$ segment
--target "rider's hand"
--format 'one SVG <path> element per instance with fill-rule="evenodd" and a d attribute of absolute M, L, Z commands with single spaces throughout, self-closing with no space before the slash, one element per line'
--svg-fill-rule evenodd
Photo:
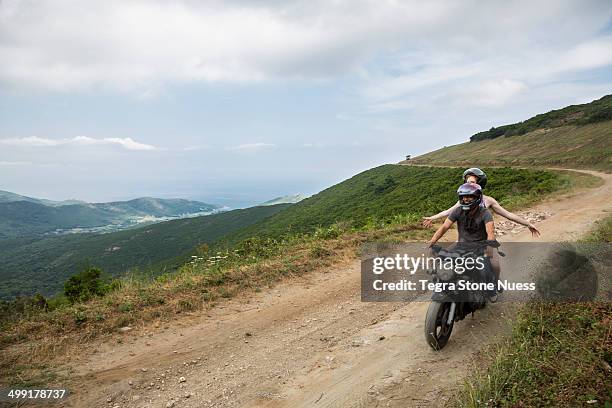
<path fill-rule="evenodd" d="M 495 239 L 491 240 L 489 240 L 485 241 L 487 246 L 494 248 L 498 248 L 500 245 L 500 243 Z"/>
<path fill-rule="evenodd" d="M 435 245 L 433 242 L 429 241 L 426 242 L 427 246 L 426 249 L 428 257 L 435 257 L 436 255 L 433 246 Z"/>
<path fill-rule="evenodd" d="M 432 226 L 433 222 L 434 221 L 430 218 L 432 217 L 423 217 L 422 220 L 422 225 L 427 228 L 430 228 Z"/>
<path fill-rule="evenodd" d="M 532 224 L 529 224 L 528 227 L 532 234 L 532 236 L 537 238 L 538 237 L 541 235 L 539 230 Z"/>

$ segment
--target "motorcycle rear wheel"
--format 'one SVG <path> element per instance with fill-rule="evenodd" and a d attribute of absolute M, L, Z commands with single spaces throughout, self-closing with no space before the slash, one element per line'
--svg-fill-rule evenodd
<path fill-rule="evenodd" d="M 429 306 L 426 316 L 424 329 L 425 335 L 425 339 L 432 349 L 437 351 L 443 348 L 447 343 L 450 337 L 453 327 L 455 321 L 451 321 L 450 326 L 447 321 L 450 311 L 451 303 L 445 302 L 432 301 Z"/>

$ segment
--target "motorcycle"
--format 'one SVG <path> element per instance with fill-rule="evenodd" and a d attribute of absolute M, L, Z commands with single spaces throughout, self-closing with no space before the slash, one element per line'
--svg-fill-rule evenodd
<path fill-rule="evenodd" d="M 490 258 L 485 256 L 485 249 L 489 246 L 497 249 L 500 256 L 506 256 L 498 249 L 500 245 L 497 241 L 484 241 L 475 243 L 457 243 L 452 249 L 444 249 L 437 245 L 431 247 L 433 254 L 443 262 L 450 260 L 454 267 L 448 268 L 437 267 L 430 271 L 433 283 L 438 284 L 441 290 L 434 291 L 426 314 L 424 330 L 427 343 L 435 350 L 440 350 L 447 344 L 452 332 L 454 323 L 462 320 L 468 315 L 486 306 L 487 300 L 494 302 L 497 295 L 495 278 L 491 267 Z M 463 267 L 467 263 L 474 265 L 468 268 Z M 463 288 L 472 288 L 477 287 L 478 289 L 461 290 Z M 457 262 L 458 259 L 462 259 L 461 263 Z M 470 258 L 474 262 L 467 262 Z"/>

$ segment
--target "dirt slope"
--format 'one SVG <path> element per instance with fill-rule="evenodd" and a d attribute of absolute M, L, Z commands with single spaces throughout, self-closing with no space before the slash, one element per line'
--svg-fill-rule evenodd
<path fill-rule="evenodd" d="M 121 335 L 122 343 L 96 344 L 97 352 L 74 361 L 75 379 L 72 396 L 64 405 L 75 407 L 281 407 L 442 406 L 464 374 L 475 352 L 508 330 L 507 316 L 511 316 L 515 306 L 496 303 L 457 325 L 447 347 L 439 352 L 433 352 L 425 343 L 422 332 L 427 303 L 360 303 L 359 260 L 355 261 L 280 284 L 271 290 L 255 294 L 248 299 L 234 299 L 211 311 L 198 313 L 178 320 L 167 326 Z M 595 189 L 580 191 L 537 206 L 529 211 L 551 214 L 539 224 L 542 242 L 575 239 L 589 229 L 593 222 L 612 210 L 612 175 L 589 172 L 604 179 L 604 185 Z M 531 241 L 529 232 L 521 228 L 519 232 L 503 235 L 504 241 Z"/>

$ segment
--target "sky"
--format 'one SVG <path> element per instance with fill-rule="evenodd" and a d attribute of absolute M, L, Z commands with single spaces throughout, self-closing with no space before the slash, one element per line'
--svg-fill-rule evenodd
<path fill-rule="evenodd" d="M 94 202 L 121 200 L 144 196 L 195 199 L 236 208 L 253 205 L 284 194 L 312 194 L 370 168 L 468 140 L 474 133 L 576 103 L 587 103 L 612 91 L 612 1 L 454 1 L 328 0 L 88 1 L 76 0 L 32 1 L 0 0 L 0 189 L 55 200 L 74 198 Z"/>

